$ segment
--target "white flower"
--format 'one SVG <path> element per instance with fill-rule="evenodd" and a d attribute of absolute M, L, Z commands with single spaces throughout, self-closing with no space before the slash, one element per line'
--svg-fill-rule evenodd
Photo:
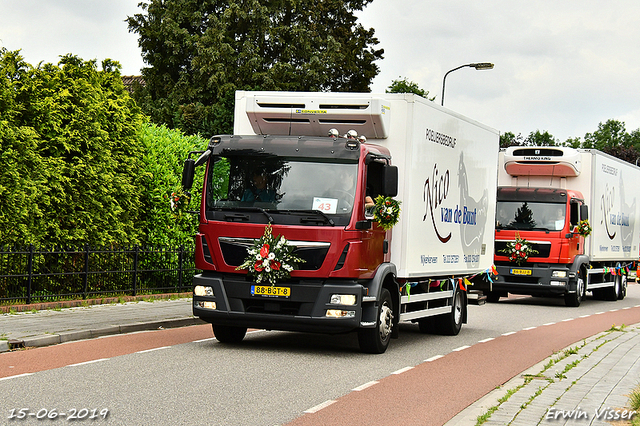
<path fill-rule="evenodd" d="M 270 268 L 268 265 L 265 269 L 265 272 L 268 273 L 272 270 Z"/>
<path fill-rule="evenodd" d="M 262 261 L 262 256 L 258 253 L 256 256 L 256 260 L 260 261 L 261 259 Z"/>
<path fill-rule="evenodd" d="M 269 252 L 268 259 L 271 260 L 275 259 L 275 255 L 272 251 L 270 254 Z"/>
<path fill-rule="evenodd" d="M 269 266 L 270 263 L 268 259 L 264 259 L 262 264 L 265 268 Z"/>

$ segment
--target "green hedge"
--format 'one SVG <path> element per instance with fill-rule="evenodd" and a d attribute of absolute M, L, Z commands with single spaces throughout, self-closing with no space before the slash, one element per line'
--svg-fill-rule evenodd
<path fill-rule="evenodd" d="M 187 137 L 178 132 L 151 125 L 124 88 L 117 63 L 110 60 L 103 61 L 101 72 L 94 61 L 83 61 L 72 55 L 62 57 L 58 65 L 46 64 L 34 67 L 24 62 L 19 53 L 0 49 L 0 195 L 0 246 L 33 244 L 51 246 L 88 245 L 104 247 L 137 244 L 170 245 L 191 244 L 196 225 L 195 215 L 172 212 L 169 206 L 169 195 L 179 187 L 183 161 L 190 150 L 206 148 L 206 141 L 198 137 Z M 197 211 L 199 200 L 195 196 L 188 208 Z M 201 186 L 202 174 L 200 169 L 194 189 Z"/>

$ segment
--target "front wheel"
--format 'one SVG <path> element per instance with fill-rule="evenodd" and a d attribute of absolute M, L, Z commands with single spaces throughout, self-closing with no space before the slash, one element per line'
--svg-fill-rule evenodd
<path fill-rule="evenodd" d="M 238 343 L 242 341 L 246 334 L 247 329 L 246 327 L 226 326 L 212 324 L 213 332 L 216 339 L 221 343 L 227 343 L 229 344 Z"/>
<path fill-rule="evenodd" d="M 375 328 L 364 328 L 358 330 L 358 339 L 360 348 L 362 352 L 376 354 L 380 354 L 385 352 L 390 342 L 393 326 L 394 313 L 393 310 L 393 303 L 390 292 L 385 288 L 383 288 L 381 294 L 377 312 Z"/>
<path fill-rule="evenodd" d="M 566 306 L 573 307 L 579 307 L 585 295 L 585 285 L 584 280 L 580 272 L 576 277 L 576 286 L 575 293 L 569 293 L 565 294 L 565 302 Z"/>

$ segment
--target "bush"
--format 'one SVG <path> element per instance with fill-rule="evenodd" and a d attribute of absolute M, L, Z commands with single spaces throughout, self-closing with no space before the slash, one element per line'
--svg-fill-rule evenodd
<path fill-rule="evenodd" d="M 138 133 L 144 117 L 125 89 L 120 76 L 118 63 L 108 60 L 102 62 L 103 71 L 98 71 L 94 61 L 83 61 L 72 55 L 63 56 L 58 65 L 46 64 L 34 68 L 23 61 L 19 53 L 0 49 L 0 193 L 4 194 L 0 208 L 0 245 L 33 244 L 63 245 L 84 243 L 100 246 L 140 243 L 143 235 L 138 224 L 142 208 L 143 148 Z"/>

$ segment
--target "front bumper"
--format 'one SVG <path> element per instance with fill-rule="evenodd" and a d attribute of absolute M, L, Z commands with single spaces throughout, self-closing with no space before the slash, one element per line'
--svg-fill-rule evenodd
<path fill-rule="evenodd" d="M 536 296 L 544 296 L 561 295 L 576 291 L 570 285 L 571 272 L 567 267 L 560 265 L 533 265 L 519 266 L 512 264 L 497 264 L 496 267 L 498 274 L 491 285 L 484 289 L 493 291 Z M 564 277 L 554 276 L 554 270 L 556 275 L 560 272 L 564 274 Z"/>
<path fill-rule="evenodd" d="M 276 284 L 276 287 L 287 287 L 291 290 L 289 297 L 252 295 L 252 287 L 255 283 L 246 279 L 246 275 L 226 275 L 214 273 L 203 273 L 194 277 L 192 285 L 211 287 L 214 295 L 193 297 L 193 314 L 205 321 L 220 325 L 276 330 L 328 333 L 344 333 L 360 328 L 362 315 L 362 299 L 366 289 L 356 281 L 340 280 L 333 281 L 319 280 L 292 280 L 285 283 Z M 330 303 L 331 294 L 356 294 L 356 305 L 338 305 Z M 327 310 L 343 310 L 352 312 L 352 316 L 336 317 L 327 317 Z M 205 308 L 205 302 L 215 302 L 215 309 Z"/>

